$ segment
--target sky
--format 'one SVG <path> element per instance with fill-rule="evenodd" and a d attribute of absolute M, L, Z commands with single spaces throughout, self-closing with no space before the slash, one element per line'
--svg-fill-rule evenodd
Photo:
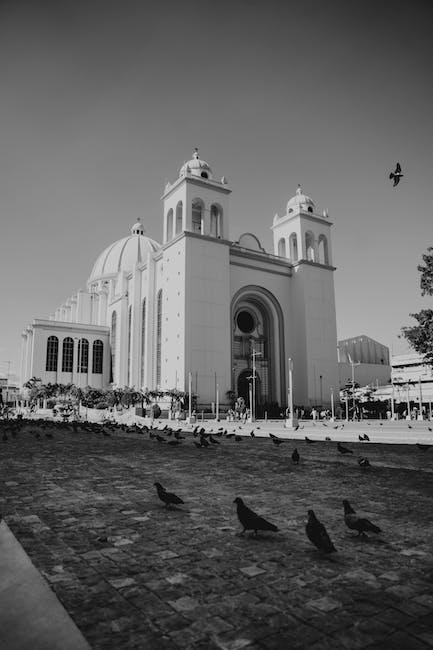
<path fill-rule="evenodd" d="M 19 371 L 21 331 L 34 318 L 44 318 L 85 283 L 96 258 L 109 244 L 129 234 L 130 227 L 140 216 L 149 237 L 162 241 L 162 207 L 160 199 L 167 181 L 174 182 L 184 161 L 190 159 L 195 146 L 219 179 L 224 174 L 232 191 L 230 202 L 230 239 L 235 240 L 244 232 L 255 232 L 268 252 L 272 252 L 271 226 L 274 213 L 283 213 L 299 182 L 320 210 L 327 209 L 333 225 L 332 236 L 338 339 L 365 334 L 389 346 L 395 354 L 409 349 L 399 337 L 401 326 L 415 323 L 408 315 L 432 304 L 420 295 L 418 264 L 432 242 L 433 154 L 432 84 L 433 44 L 431 37 L 433 3 L 426 1 L 281 0 L 169 0 L 149 3 L 144 0 L 0 0 L 0 375 L 10 365 L 11 376 Z M 395 189 L 388 177 L 398 160 L 405 176 Z"/>

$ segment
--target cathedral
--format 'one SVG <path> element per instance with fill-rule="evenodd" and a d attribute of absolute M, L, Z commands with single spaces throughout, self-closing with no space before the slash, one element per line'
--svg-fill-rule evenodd
<path fill-rule="evenodd" d="M 296 405 L 329 404 L 332 389 L 338 390 L 337 337 L 330 221 L 326 211 L 321 212 L 299 186 L 282 216 L 276 215 L 270 225 L 273 235 L 273 253 L 267 252 L 253 233 L 245 233 L 235 242 L 230 240 L 229 188 L 226 178 L 216 179 L 209 164 L 195 150 L 191 160 L 182 165 L 177 178 L 165 187 L 162 199 L 162 244 L 147 236 L 140 221 L 131 227 L 130 234 L 109 245 L 96 259 L 84 289 L 69 297 L 48 319 L 34 319 L 22 334 L 21 383 L 35 376 L 45 382 L 104 388 L 112 386 L 188 391 L 189 385 L 203 409 L 216 401 L 217 391 L 222 405 L 229 390 L 250 403 L 253 383 L 256 408 L 273 402 L 283 406 L 288 404 L 289 366 L 293 369 L 293 398 Z"/>

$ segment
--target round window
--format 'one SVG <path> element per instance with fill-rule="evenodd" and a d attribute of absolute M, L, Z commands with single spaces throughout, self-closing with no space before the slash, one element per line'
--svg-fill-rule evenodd
<path fill-rule="evenodd" d="M 240 330 L 244 333 L 250 333 L 254 330 L 255 326 L 255 322 L 254 318 L 250 312 L 246 311 L 241 311 L 237 316 L 236 322 Z"/>

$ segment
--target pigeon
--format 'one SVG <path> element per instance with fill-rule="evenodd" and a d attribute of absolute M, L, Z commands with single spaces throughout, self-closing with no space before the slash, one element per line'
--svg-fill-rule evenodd
<path fill-rule="evenodd" d="M 331 541 L 325 527 L 317 518 L 313 510 L 308 510 L 308 521 L 306 525 L 306 533 L 308 538 L 317 548 L 325 553 L 331 553 L 336 552 L 336 548 Z"/>
<path fill-rule="evenodd" d="M 162 435 L 161 437 L 158 433 L 156 436 L 157 441 L 161 443 L 165 443 L 166 441 L 166 440 Z"/>
<path fill-rule="evenodd" d="M 296 447 L 293 452 L 291 457 L 294 464 L 299 464 L 300 456 L 300 455 L 298 451 Z"/>
<path fill-rule="evenodd" d="M 284 443 L 286 441 L 274 436 L 272 439 L 273 444 L 277 445 L 278 446 Z"/>
<path fill-rule="evenodd" d="M 432 428 L 431 427 L 427 427 L 430 432 L 432 431 Z"/>
<path fill-rule="evenodd" d="M 326 427 L 329 426 L 324 422 L 322 422 L 322 425 Z"/>
<path fill-rule="evenodd" d="M 397 162 L 396 166 L 395 171 L 390 173 L 389 178 L 391 180 L 393 180 L 393 187 L 395 187 L 400 181 L 400 179 L 404 176 L 401 172 L 401 167 L 399 162 Z"/>
<path fill-rule="evenodd" d="M 158 496 L 160 500 L 164 502 L 167 508 L 169 508 L 171 504 L 183 504 L 184 502 L 182 499 L 173 493 L 167 492 L 165 488 L 158 482 L 155 482 L 154 484 L 157 490 Z"/>
<path fill-rule="evenodd" d="M 243 501 L 239 496 L 234 501 L 237 505 L 237 514 L 240 522 L 243 527 L 241 534 L 242 535 L 248 530 L 253 530 L 256 537 L 258 530 L 266 531 L 267 530 L 277 532 L 278 528 L 273 524 L 267 521 L 258 515 L 245 505 Z"/>
<path fill-rule="evenodd" d="M 361 468 L 367 468 L 371 467 L 370 461 L 365 457 L 361 457 L 358 459 L 358 463 Z"/>
<path fill-rule="evenodd" d="M 317 441 L 310 439 L 306 436 L 305 437 L 305 441 L 310 444 L 317 442 Z"/>
<path fill-rule="evenodd" d="M 381 531 L 380 528 L 372 523 L 367 519 L 358 516 L 347 500 L 343 500 L 344 512 L 344 518 L 346 525 L 349 529 L 358 531 L 358 536 L 366 537 L 366 532 L 372 532 L 378 535 Z"/>
<path fill-rule="evenodd" d="M 299 428 L 299 424 L 295 426 L 297 427 L 294 428 L 294 431 L 297 431 Z"/>
<path fill-rule="evenodd" d="M 359 441 L 363 442 L 364 441 L 364 437 L 360 435 L 358 436 L 359 440 Z"/>
<path fill-rule="evenodd" d="M 177 446 L 181 444 L 180 440 L 174 439 L 169 441 L 168 442 L 167 444 L 171 446 Z"/>
<path fill-rule="evenodd" d="M 237 442 L 242 441 L 242 436 L 238 435 L 235 435 L 234 440 Z"/>
<path fill-rule="evenodd" d="M 221 443 L 215 439 L 212 435 L 209 435 L 209 439 L 210 443 L 215 444 L 213 445 L 218 445 Z"/>
<path fill-rule="evenodd" d="M 409 424 L 407 425 L 409 429 L 410 429 L 414 428 Z"/>
<path fill-rule="evenodd" d="M 196 442 L 197 441 L 193 441 L 194 444 L 196 448 L 202 448 L 202 445 L 201 444 Z"/>
<path fill-rule="evenodd" d="M 210 444 L 207 439 L 203 436 L 201 436 L 200 439 L 200 443 L 202 447 L 209 447 L 210 445 Z"/>
<path fill-rule="evenodd" d="M 425 451 L 426 451 L 432 447 L 432 445 L 428 444 L 426 444 L 416 443 L 416 445 L 420 450 Z"/>
<path fill-rule="evenodd" d="M 368 435 L 366 434 L 364 434 L 364 438 L 363 436 L 364 441 L 370 441 L 370 439 Z"/>
<path fill-rule="evenodd" d="M 180 435 L 180 434 L 181 429 L 180 431 L 178 431 L 174 432 L 174 437 L 175 435 L 176 440 L 184 440 L 185 438 L 184 436 Z"/>
<path fill-rule="evenodd" d="M 331 439 L 328 435 L 326 438 L 325 436 L 325 441 L 329 442 L 330 440 L 331 442 Z"/>
<path fill-rule="evenodd" d="M 353 451 L 348 448 L 344 446 L 339 442 L 337 444 L 338 451 L 342 454 L 353 454 Z"/>
<path fill-rule="evenodd" d="M 383 423 L 381 422 L 378 424 L 381 426 L 383 426 Z"/>
<path fill-rule="evenodd" d="M 251 438 L 254 438 L 255 437 L 254 430 L 252 430 L 249 435 L 250 435 Z"/>

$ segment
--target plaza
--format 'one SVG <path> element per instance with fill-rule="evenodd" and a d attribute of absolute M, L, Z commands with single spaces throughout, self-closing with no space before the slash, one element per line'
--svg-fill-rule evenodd
<path fill-rule="evenodd" d="M 218 436 L 219 445 L 196 449 L 190 427 L 184 427 L 182 444 L 173 447 L 149 438 L 147 433 L 111 432 L 110 436 L 67 428 L 50 429 L 54 438 L 36 438 L 37 422 L 26 423 L 18 434 L 1 445 L 2 486 L 1 507 L 4 521 L 77 627 L 92 648 L 202 648 L 234 650 L 238 648 L 424 648 L 433 646 L 433 600 L 431 552 L 433 483 L 432 450 L 421 451 L 414 442 L 431 443 L 430 422 L 399 423 L 325 423 L 303 422 L 295 435 L 278 425 L 261 421 L 251 424 L 230 423 L 242 440 Z M 241 529 L 232 500 L 237 496 L 280 529 L 278 533 L 238 536 Z M 345 497 L 383 530 L 382 534 L 365 540 L 353 536 L 344 525 L 342 501 Z M 323 555 L 310 544 L 305 534 L 306 514 L 312 507 L 339 551 L 331 557 Z M 185 501 L 178 509 L 166 510 L 152 486 L 156 480 Z M 335 447 L 339 439 L 354 451 L 353 456 L 342 457 Z M 376 444 L 387 435 L 398 435 L 406 444 Z M 372 468 L 364 472 L 356 461 L 360 455 L 369 457 Z M 287 440 L 276 447 L 268 434 L 271 430 Z M 292 464 L 291 453 L 296 445 L 302 459 L 298 467 Z M 357 442 L 357 433 L 368 432 L 371 443 Z M 226 422 L 208 422 L 203 428 L 215 431 Z M 164 422 L 155 423 L 167 441 Z M 308 445 L 305 436 L 318 442 Z"/>

